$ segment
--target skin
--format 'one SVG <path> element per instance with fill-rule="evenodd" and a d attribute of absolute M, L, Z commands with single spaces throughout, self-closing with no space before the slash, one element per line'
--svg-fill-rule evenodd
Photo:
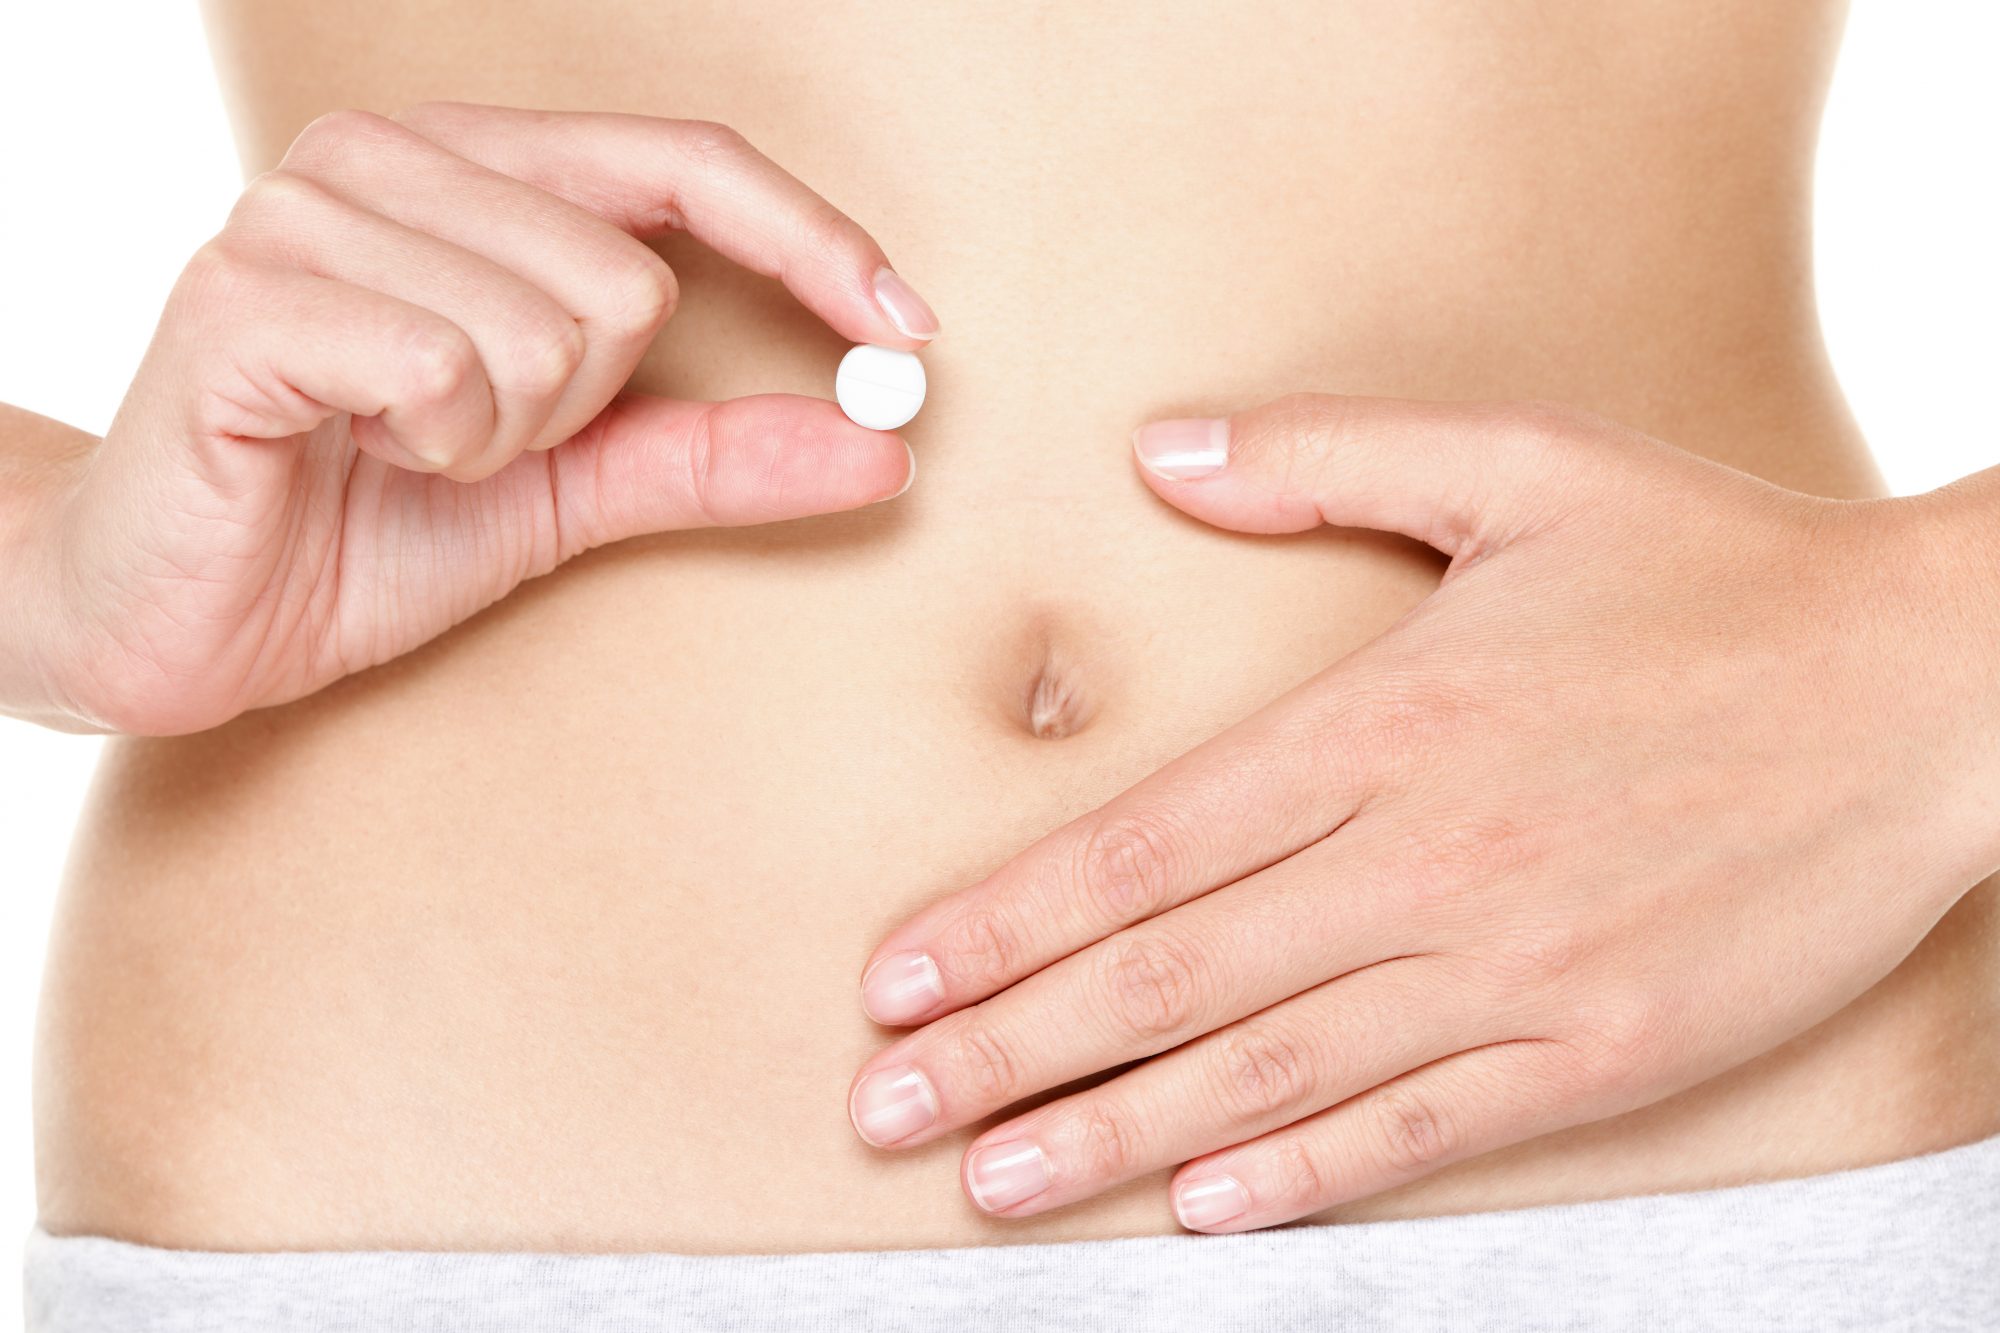
<path fill-rule="evenodd" d="M 37 524 L 16 530 L 10 604 L 44 609 L 0 642 L 0 701 L 17 714 L 69 727 L 166 736 L 211 728 L 249 709 L 285 702 L 408 651 L 584 550 L 643 533 L 767 521 L 844 509 L 900 495 L 916 464 L 900 437 L 855 426 L 830 401 L 766 394 L 716 404 L 619 394 L 677 303 L 674 272 L 639 239 L 681 230 L 752 271 L 776 277 L 843 336 L 913 349 L 937 331 L 926 306 L 890 289 L 922 323 L 906 332 L 879 293 L 895 279 L 878 245 L 858 226 L 724 127 L 630 116 L 550 114 L 432 103 L 389 119 L 360 112 L 321 117 L 244 193 L 221 232 L 193 258 L 171 294 L 152 348 L 101 447 L 40 487 Z M 29 590 L 54 586 L 70 595 L 38 600 Z M 479 552 L 477 560 L 438 560 L 453 549 Z"/>
<path fill-rule="evenodd" d="M 1446 560 L 1413 539 L 1345 526 L 1278 535 L 1231 531 L 1160 502 L 1127 445 L 1142 423 L 1224 413 L 1301 388 L 1410 400 L 1568 402 L 1801 494 L 1862 500 L 1882 487 L 1823 358 L 1811 304 L 1810 163 L 1839 17 L 1833 5 L 1520 6 L 1260 0 L 1162 25 L 1140 4 L 793 7 L 748 24 L 741 4 L 356 2 L 336 7 L 213 3 L 210 32 L 247 173 L 276 169 L 308 126 L 343 107 L 389 117 L 439 97 L 730 124 L 868 227 L 944 314 L 949 331 L 924 350 L 931 400 L 902 434 L 923 458 L 923 479 L 900 499 L 797 521 L 644 536 L 586 551 L 406 654 L 189 736 L 112 741 L 68 865 L 46 972 L 36 1077 L 39 1214 L 45 1228 L 204 1249 L 811 1250 L 1076 1240 L 1177 1230 L 1166 1168 L 1044 1213 L 994 1216 L 961 1189 L 963 1150 L 987 1128 L 1119 1072 L 1114 1066 L 913 1146 L 868 1147 L 844 1114 L 854 1070 L 900 1038 L 853 1004 L 853 978 L 888 931 L 1366 646 L 1433 593 Z M 2000 945 L 1990 888 L 1969 893 L 1880 984 L 1792 1040 L 1663 1101 L 1462 1161 L 1309 1220 L 1426 1215 L 1739 1183 L 1884 1161 L 2000 1131 Z M 683 297 L 625 392 L 699 404 L 774 393 L 823 396 L 852 333 L 685 232 L 652 239 Z M 8 438 L 24 479 L 0 495 L 28 542 L 100 442 L 29 422 Z M 1922 580 L 1957 523 L 1924 542 L 1878 544 L 1865 578 Z M 1570 581 L 1629 575 L 1609 528 L 1560 572 Z M 1628 671 L 1682 650 L 1633 615 Z M 1929 862 L 1875 864 L 1874 891 L 1899 903 Z M 1699 572 L 1720 588 L 1747 568 L 1718 555 Z M 1632 513 L 1679 510 L 1634 484 Z"/>
<path fill-rule="evenodd" d="M 1036 1215 L 1180 1163 L 1170 1189 L 1183 1226 L 1222 1233 L 1275 1225 L 1407 1183 L 1455 1161 L 1655 1102 L 1755 1056 L 1820 1022 L 1884 977 L 2000 858 L 2000 585 L 1983 553 L 2000 517 L 2000 468 L 1921 499 L 1839 503 L 1785 491 L 1588 415 L 1552 406 L 1467 406 L 1302 396 L 1220 421 L 1166 422 L 1140 431 L 1136 451 L 1158 496 L 1201 520 L 1238 531 L 1285 534 L 1324 524 L 1386 529 L 1424 541 L 1452 559 L 1440 591 L 1348 659 L 890 932 L 862 976 L 864 1003 L 878 1022 L 923 1025 L 867 1062 L 849 1094 L 857 1131 L 878 1147 L 916 1146 L 1043 1091 L 1129 1063 L 1130 1071 L 985 1130 L 963 1154 L 963 1185 L 974 1204 L 1001 1217 Z M 1880 891 L 1883 865 L 1911 869 L 1894 894 Z"/>

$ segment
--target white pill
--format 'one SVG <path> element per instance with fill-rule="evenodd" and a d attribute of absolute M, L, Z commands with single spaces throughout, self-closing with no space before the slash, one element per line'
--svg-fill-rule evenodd
<path fill-rule="evenodd" d="M 855 345 L 841 360 L 836 376 L 835 395 L 844 413 L 858 425 L 875 430 L 895 430 L 910 421 L 922 406 L 926 390 L 926 377 L 922 363 L 914 353 L 877 345 Z"/>

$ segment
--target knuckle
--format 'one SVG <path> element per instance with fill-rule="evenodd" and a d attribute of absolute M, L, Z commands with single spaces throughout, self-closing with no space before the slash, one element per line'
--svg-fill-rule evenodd
<path fill-rule="evenodd" d="M 992 988 L 1012 979 L 1027 956 L 1020 936 L 1009 918 L 993 907 L 972 907 L 961 912 L 945 926 L 940 941 L 942 955 L 949 969 L 958 980 L 976 988 Z"/>
<path fill-rule="evenodd" d="M 1478 701 L 1468 690 L 1439 681 L 1414 677 L 1364 686 L 1339 706 L 1338 731 L 1357 740 L 1369 753 L 1405 760 L 1431 754 L 1463 733 L 1477 716 Z"/>
<path fill-rule="evenodd" d="M 1417 821 L 1401 834 L 1402 847 L 1396 861 L 1397 881 L 1414 907 L 1438 907 L 1478 894 L 1501 880 L 1517 875 L 1536 855 L 1528 829 L 1519 821 L 1506 815 L 1466 815 Z"/>
<path fill-rule="evenodd" d="M 1287 488 L 1307 483 L 1312 472 L 1331 466 L 1351 415 L 1340 398 L 1314 393 L 1292 393 L 1275 400 L 1258 412 L 1258 434 L 1282 448 L 1280 480 Z"/>
<path fill-rule="evenodd" d="M 634 242 L 630 248 L 631 259 L 608 280 L 615 295 L 611 310 L 602 320 L 607 332 L 620 341 L 649 341 L 674 313 L 679 295 L 677 279 L 668 264 L 646 245 Z"/>
<path fill-rule="evenodd" d="M 248 183 L 232 209 L 225 230 L 233 232 L 251 231 L 261 233 L 276 231 L 291 232 L 303 227 L 308 219 L 323 213 L 333 201 L 330 193 L 317 183 L 294 171 L 281 167 L 260 174 Z"/>
<path fill-rule="evenodd" d="M 1310 1212 L 1332 1200 L 1332 1175 L 1321 1162 L 1313 1145 L 1303 1136 L 1294 1135 L 1281 1139 L 1273 1145 L 1268 1163 L 1262 1174 L 1275 1201 L 1284 1212 L 1295 1214 Z"/>
<path fill-rule="evenodd" d="M 1015 1101 L 1019 1085 L 1019 1066 L 1005 1039 L 987 1025 L 968 1020 L 954 1036 L 952 1063 L 955 1086 L 969 1092 L 980 1106 L 996 1107 Z"/>
<path fill-rule="evenodd" d="M 387 117 L 360 109 L 339 109 L 323 114 L 308 124 L 294 140 L 283 161 L 284 166 L 297 166 L 337 160 L 359 151 L 404 139 L 409 132 Z"/>
<path fill-rule="evenodd" d="M 582 362 L 586 350 L 582 333 L 573 320 L 553 319 L 543 323 L 532 332 L 519 337 L 509 356 L 504 388 L 537 399 L 553 397 L 567 384 Z"/>
<path fill-rule="evenodd" d="M 713 413 L 710 409 L 699 414 L 688 436 L 683 458 L 685 492 L 696 513 L 710 526 L 720 525 L 725 518 L 719 502 L 718 470 L 719 460 L 713 428 Z"/>
<path fill-rule="evenodd" d="M 1595 418 L 1581 408 L 1550 400 L 1532 399 L 1507 404 L 1501 409 L 1509 428 L 1504 437 L 1527 448 L 1538 449 L 1563 445 L 1575 440 L 1586 431 Z"/>
<path fill-rule="evenodd" d="M 1639 998 L 1620 1002 L 1595 1004 L 1580 1015 L 1571 1045 L 1580 1052 L 1574 1070 L 1577 1081 L 1593 1085 L 1620 1084 L 1658 1067 L 1671 1039 L 1672 1023 L 1666 1010 Z"/>
<path fill-rule="evenodd" d="M 1461 499 L 1469 510 L 1490 508 L 1494 494 L 1503 490 L 1515 496 L 1520 510 L 1538 515 L 1536 519 L 1515 521 L 1540 525 L 1564 519 L 1588 495 L 1603 495 L 1590 481 L 1600 473 L 1606 444 L 1634 439 L 1637 434 L 1577 406 L 1543 400 L 1489 404 L 1484 413 L 1480 464 Z M 1476 560 L 1491 550 L 1499 531 L 1473 523 L 1460 533 L 1462 554 Z"/>
<path fill-rule="evenodd" d="M 1506 992 L 1554 985 L 1572 972 L 1581 949 L 1578 932 L 1572 925 L 1561 921 L 1503 931 L 1485 947 L 1482 957 L 1490 976 Z"/>
<path fill-rule="evenodd" d="M 1124 1110 L 1100 1101 L 1092 1101 L 1075 1111 L 1069 1133 L 1076 1159 L 1086 1179 L 1098 1182 L 1120 1181 L 1130 1177 L 1143 1166 L 1143 1142 L 1138 1127 Z"/>
<path fill-rule="evenodd" d="M 1369 1102 L 1377 1142 L 1387 1168 L 1398 1176 L 1418 1175 L 1452 1158 L 1459 1144 L 1457 1127 L 1439 1111 L 1434 1101 L 1412 1090 L 1391 1087 L 1379 1091 Z"/>
<path fill-rule="evenodd" d="M 203 244 L 190 258 L 175 285 L 169 302 L 177 307 L 190 305 L 207 309 L 226 309 L 236 301 L 248 276 L 247 268 L 218 238 Z"/>
<path fill-rule="evenodd" d="M 1220 1040 L 1219 1061 L 1223 1082 L 1222 1097 L 1225 1112 L 1239 1122 L 1261 1122 L 1298 1111 L 1306 1104 L 1315 1086 L 1312 1065 L 1303 1046 L 1293 1037 L 1267 1029 L 1245 1028 L 1224 1034 Z"/>
<path fill-rule="evenodd" d="M 801 244 L 809 254 L 825 259 L 832 259 L 846 254 L 853 249 L 857 234 L 856 226 L 847 215 L 830 202 L 820 199 L 808 210 L 801 223 Z"/>
<path fill-rule="evenodd" d="M 1575 464 L 1577 452 L 1602 435 L 1603 420 L 1576 406 L 1547 400 L 1531 400 L 1507 404 L 1500 407 L 1503 429 L 1497 433 L 1496 448 L 1502 453 L 1510 471 L 1518 475 L 1544 477 L 1569 470 Z"/>
<path fill-rule="evenodd" d="M 1174 881 L 1173 866 L 1174 833 L 1158 815 L 1133 813 L 1102 819 L 1091 828 L 1081 844 L 1076 873 L 1081 897 L 1109 924 L 1122 925 L 1154 915 L 1170 904 Z"/>
<path fill-rule="evenodd" d="M 1264 410 L 1267 425 L 1287 438 L 1312 439 L 1327 434 L 1333 429 L 1338 411 L 1338 400 L 1326 395 L 1295 391 L 1270 402 Z"/>
<path fill-rule="evenodd" d="M 399 363 L 402 375 L 401 396 L 406 403 L 435 404 L 451 401 L 470 385 L 479 371 L 479 357 L 467 334 L 442 320 L 416 322 L 401 334 Z"/>
<path fill-rule="evenodd" d="M 1108 946 L 1103 978 L 1107 1017 L 1117 1037 L 1129 1041 L 1150 1043 L 1186 1030 L 1197 1013 L 1200 979 L 1194 948 L 1170 935 L 1156 932 Z"/>
<path fill-rule="evenodd" d="M 678 121 L 680 148 L 693 164 L 702 167 L 728 166 L 741 160 L 754 151 L 745 137 L 730 126 L 717 122 L 697 119 Z"/>

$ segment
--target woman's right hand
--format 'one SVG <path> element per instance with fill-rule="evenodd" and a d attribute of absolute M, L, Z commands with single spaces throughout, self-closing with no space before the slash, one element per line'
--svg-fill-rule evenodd
<path fill-rule="evenodd" d="M 915 461 L 897 435 L 859 428 L 826 400 L 777 394 L 703 404 L 619 393 L 677 301 L 675 276 L 639 238 L 682 229 L 739 264 L 774 277 L 846 339 L 917 348 L 936 332 L 935 318 L 864 230 L 725 128 L 705 123 L 432 103 L 393 119 L 342 111 L 309 125 L 276 169 L 252 181 L 220 234 L 198 252 L 174 288 L 151 347 L 103 443 L 62 477 L 11 560 L 22 580 L 2 649 L 31 697 L 0 705 L 93 728 L 166 735 L 208 728 L 251 708 L 292 700 L 415 647 L 582 550 L 631 535 L 704 525 L 757 523 L 853 508 L 900 494 Z"/>

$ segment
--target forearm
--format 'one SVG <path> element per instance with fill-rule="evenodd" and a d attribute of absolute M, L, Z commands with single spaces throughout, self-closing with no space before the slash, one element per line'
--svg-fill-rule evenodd
<path fill-rule="evenodd" d="M 91 730 L 64 707 L 47 656 L 51 625 L 59 614 L 60 583 L 55 576 L 55 519 L 84 461 L 99 442 L 94 435 L 32 413 L 0 403 L 0 712 L 64 730 Z"/>

